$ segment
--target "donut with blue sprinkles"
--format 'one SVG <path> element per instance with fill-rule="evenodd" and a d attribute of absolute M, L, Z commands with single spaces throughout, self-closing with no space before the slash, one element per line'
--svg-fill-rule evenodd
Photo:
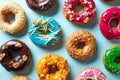
<path fill-rule="evenodd" d="M 33 21 L 32 25 L 29 27 L 29 36 L 33 43 L 34 43 L 39 46 L 43 47 L 52 46 L 50 45 L 55 45 L 59 40 L 61 36 L 61 27 L 58 22 L 53 19 L 53 18 L 47 16 L 43 16 L 38 19 Z"/>

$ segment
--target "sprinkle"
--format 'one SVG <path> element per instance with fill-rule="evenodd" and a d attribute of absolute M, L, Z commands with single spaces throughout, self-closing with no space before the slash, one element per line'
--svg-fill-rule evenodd
<path fill-rule="evenodd" d="M 93 8 L 92 4 L 89 4 L 89 7 L 92 8 Z"/>

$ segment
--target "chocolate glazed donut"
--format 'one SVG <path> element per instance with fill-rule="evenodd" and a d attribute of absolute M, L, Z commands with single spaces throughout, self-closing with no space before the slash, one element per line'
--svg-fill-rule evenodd
<path fill-rule="evenodd" d="M 31 54 L 29 48 L 25 45 L 26 44 L 18 40 L 11 40 L 7 42 L 1 46 L 0 51 L 0 61 L 2 65 L 6 70 L 11 71 L 20 71 L 24 69 L 27 65 L 29 65 L 30 62 L 32 58 L 31 59 Z M 16 51 L 19 56 L 19 58 L 17 60 L 13 58 L 12 53 L 14 56 L 15 53 Z"/>
<path fill-rule="evenodd" d="M 47 10 L 52 7 L 55 2 L 55 0 L 26 0 L 27 5 L 32 9 L 40 11 L 44 11 Z"/>

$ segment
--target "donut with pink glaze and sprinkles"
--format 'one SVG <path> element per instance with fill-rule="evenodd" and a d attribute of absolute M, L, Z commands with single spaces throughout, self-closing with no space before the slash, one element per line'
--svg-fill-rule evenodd
<path fill-rule="evenodd" d="M 75 80 L 107 80 L 106 75 L 105 77 L 104 73 L 99 70 L 95 68 L 88 68 L 86 69 L 79 73 L 79 74 L 76 78 Z"/>
<path fill-rule="evenodd" d="M 101 31 L 105 38 L 107 38 L 109 40 L 115 40 L 120 39 L 120 8 L 114 7 L 108 9 L 104 12 L 103 12 L 101 17 L 100 20 L 99 24 L 100 28 Z M 112 19 L 113 20 L 117 21 L 115 22 L 118 23 L 116 27 L 115 25 L 111 26 Z"/>
<path fill-rule="evenodd" d="M 67 19 L 71 22 L 77 24 L 86 24 L 87 23 L 92 19 L 96 12 L 96 9 L 94 0 L 65 0 L 64 4 L 63 5 L 63 10 L 62 8 L 63 12 L 63 13 L 66 18 Z M 76 7 L 78 7 L 79 6 L 84 8 L 84 10 L 79 12 L 75 11 Z"/>

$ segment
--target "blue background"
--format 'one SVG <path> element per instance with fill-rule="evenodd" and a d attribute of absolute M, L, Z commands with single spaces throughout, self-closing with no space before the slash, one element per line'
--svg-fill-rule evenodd
<path fill-rule="evenodd" d="M 85 68 L 90 67 L 94 67 L 99 69 L 104 72 L 108 79 L 109 80 L 120 80 L 120 75 L 117 75 L 109 73 L 104 67 L 102 61 L 102 57 L 105 52 L 105 50 L 109 48 L 111 46 L 115 45 L 119 45 L 120 41 L 110 41 L 104 38 L 99 29 L 99 25 L 98 25 L 100 17 L 102 13 L 103 12 L 107 9 L 113 6 L 117 6 L 120 7 L 120 0 L 114 0 L 116 1 L 109 4 L 110 3 L 104 3 L 103 1 L 99 0 L 95 0 L 97 11 L 97 13 L 95 17 L 91 21 L 91 22 L 85 25 L 83 25 L 79 26 L 71 23 L 67 20 L 65 18 L 63 14 L 62 13 L 62 5 L 64 1 L 65 0 L 56 0 L 56 5 L 49 10 L 44 12 L 37 12 L 30 9 L 26 4 L 25 0 L 0 0 L 0 2 L 10 1 L 14 1 L 21 5 L 25 10 L 26 12 L 27 19 L 27 23 L 24 29 L 19 33 L 15 35 L 11 35 L 0 31 L 0 45 L 1 45 L 5 42 L 12 39 L 16 39 L 20 40 L 24 42 L 28 45 L 31 50 L 33 61 L 32 67 L 30 67 L 25 71 L 21 73 L 15 72 L 17 73 L 6 71 L 0 64 L 0 79 L 3 80 L 10 80 L 10 78 L 16 75 L 22 74 L 30 77 L 31 79 L 32 80 L 37 80 L 38 78 L 37 74 L 36 73 L 36 64 L 40 58 L 47 54 L 51 53 L 59 55 L 67 59 L 68 61 L 69 66 L 71 70 L 70 75 L 68 79 L 69 80 L 75 80 L 75 79 L 79 72 Z M 33 43 L 32 42 L 29 38 L 27 32 L 28 34 L 28 28 L 33 20 L 40 17 L 41 15 L 45 15 L 50 16 L 57 20 L 60 24 L 62 28 L 63 34 L 63 36 L 60 42 L 55 46 L 47 48 L 42 48 L 37 46 Z M 97 49 L 94 55 L 90 58 L 84 61 L 78 61 L 70 57 L 66 51 L 65 47 L 65 43 L 66 39 L 71 33 L 77 31 L 77 30 L 81 30 L 83 29 L 87 30 L 93 34 L 96 38 Z"/>

